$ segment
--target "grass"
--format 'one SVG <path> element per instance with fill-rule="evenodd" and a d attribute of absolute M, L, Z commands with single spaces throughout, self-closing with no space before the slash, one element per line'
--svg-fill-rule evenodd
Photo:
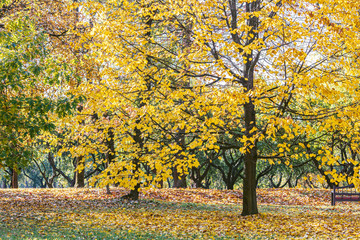
<path fill-rule="evenodd" d="M 92 189 L 20 189 L 18 190 L 0 190 L 0 239 L 290 239 L 311 238 L 315 239 L 350 238 L 359 238 L 360 228 L 357 224 L 360 219 L 360 208 L 358 203 L 341 203 L 334 207 L 330 206 L 329 190 L 267 189 L 258 191 L 259 209 L 261 213 L 257 215 L 241 217 L 241 192 L 233 191 L 178 189 L 146 190 L 142 195 L 142 200 L 135 202 L 122 202 L 118 198 L 126 192 L 121 189 L 113 189 L 113 195 L 106 195 L 102 190 Z"/>
<path fill-rule="evenodd" d="M 16 231 L 8 225 L 8 228 L 2 228 L 3 226 L 0 227 L 1 233 L 0 232 L 1 239 L 56 239 L 112 239 L 116 240 L 121 239 L 127 240 L 140 239 L 176 239 L 169 236 L 167 236 L 160 233 L 151 233 L 135 232 L 120 230 L 106 228 L 100 229 L 94 229 L 90 230 L 85 227 L 76 227 L 72 229 L 62 227 L 61 222 L 57 225 L 43 226 L 37 226 L 31 225 L 27 227 L 24 225 L 16 228 Z"/>

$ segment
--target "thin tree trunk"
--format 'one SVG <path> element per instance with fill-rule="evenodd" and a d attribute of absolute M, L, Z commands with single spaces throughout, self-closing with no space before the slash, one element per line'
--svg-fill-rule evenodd
<path fill-rule="evenodd" d="M 115 148 L 114 137 L 115 137 L 114 133 L 113 128 L 109 128 L 108 131 L 108 136 L 105 142 L 106 145 L 108 149 L 108 151 L 106 154 L 107 163 L 107 167 L 114 161 L 115 157 Z M 106 186 L 106 192 L 107 194 L 111 194 L 110 187 L 108 183 Z"/>
<path fill-rule="evenodd" d="M 53 156 L 48 158 L 49 163 L 53 170 L 53 171 L 57 172 L 57 174 L 62 176 L 65 180 L 66 179 L 70 187 L 74 187 L 75 181 L 75 179 L 71 178 L 62 171 L 61 169 L 57 168 L 54 160 Z"/>

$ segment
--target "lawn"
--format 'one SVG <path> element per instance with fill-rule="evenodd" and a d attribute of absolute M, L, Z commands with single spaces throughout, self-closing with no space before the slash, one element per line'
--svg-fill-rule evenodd
<path fill-rule="evenodd" d="M 258 198 L 260 214 L 253 216 L 240 217 L 242 191 L 179 189 L 162 189 L 144 190 L 139 201 L 133 202 L 123 202 L 118 199 L 126 192 L 121 189 L 112 189 L 112 195 L 106 195 L 104 189 L 29 189 L 9 190 L 0 190 L 0 239 L 262 239 L 331 238 L 360 238 L 360 203 L 340 203 L 335 207 L 330 206 L 330 190 L 282 189 L 258 189 Z"/>

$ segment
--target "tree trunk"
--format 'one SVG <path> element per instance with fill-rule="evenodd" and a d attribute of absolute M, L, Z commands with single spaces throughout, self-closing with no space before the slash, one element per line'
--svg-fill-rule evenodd
<path fill-rule="evenodd" d="M 253 100 L 250 93 L 248 102 L 244 104 L 245 136 L 249 139 L 254 139 L 253 142 L 246 142 L 248 144 L 244 158 L 245 171 L 243 193 L 243 210 L 241 215 L 245 216 L 246 215 L 257 214 L 258 212 L 256 194 L 257 178 L 256 180 L 257 148 L 257 139 L 254 137 L 257 131 L 253 131 L 256 129 L 256 113 Z M 252 50 L 250 53 L 244 53 L 243 57 L 247 61 L 244 66 L 244 79 L 247 81 L 243 84 L 246 93 L 251 92 L 254 88 L 254 68 L 260 56 L 260 52 L 255 56 Z M 245 45 L 251 45 L 258 37 L 257 28 L 258 30 L 259 20 L 257 16 L 253 16 L 248 19 L 246 24 L 250 27 L 250 31 L 248 33 L 248 39 Z M 260 2 L 256 0 L 252 2 L 246 3 L 246 12 L 249 13 L 261 10 L 260 9 Z"/>
<path fill-rule="evenodd" d="M 173 170 L 173 179 L 174 181 L 173 188 L 186 188 L 187 186 L 186 179 L 186 175 L 181 175 L 180 177 L 180 174 L 178 172 L 176 167 L 174 167 Z"/>
<path fill-rule="evenodd" d="M 105 141 L 106 147 L 107 145 L 108 150 L 105 156 L 107 161 L 106 164 L 108 168 L 110 164 L 114 162 L 115 156 L 115 145 L 114 141 L 115 135 L 113 129 L 114 128 L 109 128 L 108 131 L 108 135 L 106 140 Z M 110 187 L 108 183 L 106 186 L 106 194 L 111 194 Z"/>
<path fill-rule="evenodd" d="M 186 188 L 187 186 L 186 179 L 186 175 L 183 173 L 179 173 L 178 169 L 176 164 L 172 169 L 172 176 L 174 181 L 173 188 Z M 178 128 L 175 140 L 180 147 L 184 150 L 185 148 L 185 130 L 183 129 Z M 176 158 L 178 158 L 180 159 L 184 157 L 180 155 L 182 154 L 176 154 Z"/>
<path fill-rule="evenodd" d="M 133 164 L 135 165 L 135 170 L 134 168 L 133 176 L 132 177 L 136 179 L 137 183 L 134 187 L 134 188 L 130 190 L 130 193 L 121 197 L 122 199 L 133 200 L 135 201 L 139 199 L 139 192 L 140 186 L 139 177 L 137 175 L 137 173 L 140 167 L 139 160 L 138 158 L 137 158 L 133 160 Z M 138 130 L 137 127 L 136 130 Z M 135 177 L 136 175 L 137 177 Z"/>
<path fill-rule="evenodd" d="M 230 180 L 226 181 L 226 186 L 227 190 L 233 190 L 234 188 L 234 182 Z"/>
<path fill-rule="evenodd" d="M 132 200 L 138 200 L 139 198 L 139 193 L 140 185 L 139 183 L 133 188 L 135 189 L 132 189 L 128 195 L 128 198 Z"/>
<path fill-rule="evenodd" d="M 65 179 L 67 180 L 68 184 L 70 187 L 74 187 L 75 181 L 75 179 L 73 178 L 71 178 L 62 171 L 61 169 L 57 168 L 54 160 L 53 154 L 51 154 L 51 157 L 48 157 L 48 161 L 54 172 L 60 175 Z"/>
<path fill-rule="evenodd" d="M 134 200 L 138 200 L 139 198 L 140 181 L 139 177 L 138 172 L 140 168 L 140 156 L 136 156 L 132 161 L 135 167 L 133 171 L 133 176 L 131 177 L 137 181 L 137 183 L 131 191 L 130 189 L 130 193 L 122 197 L 122 199 Z M 134 130 L 135 134 L 133 137 L 134 142 L 139 146 L 139 149 L 141 149 L 141 152 L 144 148 L 144 137 L 143 139 L 141 130 L 136 127 L 135 128 Z M 137 119 L 135 124 L 139 124 L 141 121 L 141 119 Z M 142 151 L 139 155 L 143 154 Z M 144 106 L 143 103 L 140 105 Z"/>
<path fill-rule="evenodd" d="M 15 189 L 18 188 L 18 174 L 17 169 L 13 168 L 12 171 L 11 186 L 11 188 Z"/>
<path fill-rule="evenodd" d="M 257 142 L 255 141 L 254 143 L 250 143 L 250 146 L 244 157 L 245 171 L 243 191 L 243 210 L 241 215 L 245 216 L 258 213 L 256 194 L 256 190 L 257 182 L 256 178 L 257 150 Z M 245 133 L 248 138 L 252 137 L 253 133 L 250 133 L 250 131 L 255 125 L 255 112 L 254 103 L 250 102 L 245 104 L 244 108 L 245 112 L 245 126 L 246 130 Z"/>
<path fill-rule="evenodd" d="M 75 183 L 74 187 L 78 188 L 82 188 L 85 187 L 85 173 L 84 169 L 80 171 L 78 170 L 75 171 Z M 76 157 L 76 167 L 77 167 L 82 164 L 83 156 L 78 156 L 80 157 Z"/>
<path fill-rule="evenodd" d="M 135 167 L 133 171 L 133 175 L 132 178 L 136 180 L 136 184 L 133 189 L 130 190 L 130 193 L 122 197 L 124 199 L 134 200 L 138 200 L 139 198 L 139 190 L 141 185 L 138 172 L 140 168 L 141 155 L 145 154 L 144 151 L 144 143 L 145 139 L 143 138 L 141 130 L 137 127 L 134 128 L 135 135 L 133 136 L 132 137 L 134 141 L 138 146 L 140 150 L 140 152 L 137 157 L 135 157 L 132 161 Z M 151 37 L 151 32 L 153 20 L 154 19 L 150 16 L 145 16 L 145 20 L 146 32 L 144 35 L 146 39 Z M 146 83 L 147 87 L 147 91 L 150 91 L 153 85 L 152 80 L 150 75 L 146 75 L 145 78 Z M 147 104 L 142 100 L 144 100 L 142 96 L 138 99 L 139 104 L 138 107 L 139 109 L 145 106 Z M 141 123 L 142 119 L 139 115 L 137 120 L 136 121 L 137 126 Z M 148 55 L 146 58 L 149 66 L 151 66 L 151 59 Z"/>
<path fill-rule="evenodd" d="M 241 215 L 244 216 L 258 213 L 256 194 L 256 161 L 252 160 L 249 159 L 249 160 L 245 162 L 245 174 L 243 192 L 243 210 Z"/>

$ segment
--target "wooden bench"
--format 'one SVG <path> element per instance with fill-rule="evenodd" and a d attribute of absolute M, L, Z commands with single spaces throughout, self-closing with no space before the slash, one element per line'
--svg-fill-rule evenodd
<path fill-rule="evenodd" d="M 336 202 L 345 201 L 360 201 L 360 193 L 356 191 L 356 190 L 353 184 L 351 184 L 346 186 L 340 187 L 334 187 L 331 193 L 331 205 L 334 206 Z"/>

